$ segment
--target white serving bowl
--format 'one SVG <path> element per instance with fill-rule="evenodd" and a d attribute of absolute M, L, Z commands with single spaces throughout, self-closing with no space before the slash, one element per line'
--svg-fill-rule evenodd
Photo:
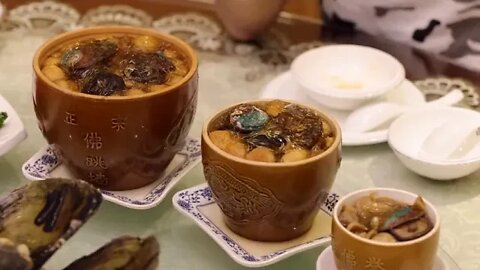
<path fill-rule="evenodd" d="M 433 107 L 413 111 L 401 116 L 392 123 L 389 130 L 388 142 L 395 154 L 406 167 L 416 173 L 425 177 L 438 180 L 449 180 L 464 177 L 480 169 L 480 133 L 478 129 L 480 125 L 480 113 L 472 110 L 452 107 Z M 451 153 L 462 153 L 459 157 Z M 451 152 L 452 148 L 457 150 Z"/>
<path fill-rule="evenodd" d="M 304 52 L 294 60 L 291 67 L 291 71 L 294 79 L 302 86 L 309 96 L 319 103 L 326 106 L 336 109 L 345 110 L 351 110 L 356 108 L 363 104 L 381 96 L 398 86 L 405 78 L 405 70 L 402 64 L 392 56 L 382 51 L 369 47 L 354 45 L 330 45 L 317 48 Z"/>

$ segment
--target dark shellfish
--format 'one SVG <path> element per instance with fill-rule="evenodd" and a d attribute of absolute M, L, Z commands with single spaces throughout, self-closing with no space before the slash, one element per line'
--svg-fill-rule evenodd
<path fill-rule="evenodd" d="M 28 248 L 33 264 L 33 269 L 39 269 L 55 252 L 67 240 L 95 213 L 102 201 L 101 193 L 93 186 L 85 182 L 78 180 L 56 179 L 50 179 L 43 181 L 36 181 L 15 190 L 6 197 L 0 201 L 0 238 L 4 238 L 19 246 L 24 245 Z"/>
<path fill-rule="evenodd" d="M 80 180 L 56 179 L 47 179 L 47 180 L 33 182 L 13 191 L 5 198 L 0 201 L 0 269 L 19 270 L 37 270 L 94 214 L 102 202 L 102 195 L 95 187 L 88 183 Z M 125 270 L 135 270 L 139 269 L 150 270 L 158 269 L 159 244 L 154 237 L 143 239 L 134 237 L 124 236 L 114 240 L 90 255 L 81 258 L 68 266 L 66 270 L 84 269 Z"/>
<path fill-rule="evenodd" d="M 287 140 L 278 132 L 265 132 L 267 133 L 258 134 L 254 134 L 245 138 L 245 142 L 252 148 L 263 146 L 269 148 L 273 150 L 280 151 L 284 148 L 287 143 Z"/>
<path fill-rule="evenodd" d="M 306 149 L 311 149 L 319 140 L 322 136 L 322 122 L 320 117 L 313 112 L 305 108 L 303 108 L 297 105 L 289 105 L 284 107 L 284 110 L 273 119 L 276 126 L 282 128 L 282 133 L 289 137 L 290 140 L 296 145 Z"/>
<path fill-rule="evenodd" d="M 72 78 L 76 79 L 80 78 L 85 71 L 97 65 L 105 62 L 109 60 L 114 56 L 118 49 L 118 46 L 113 42 L 105 40 L 92 40 L 94 41 L 83 42 L 76 46 L 65 51 L 60 60 L 60 67 Z"/>
<path fill-rule="evenodd" d="M 229 121 L 232 127 L 236 130 L 242 132 L 250 132 L 254 131 L 259 130 L 265 126 L 269 120 L 268 114 L 262 110 L 252 105 L 240 105 L 231 112 L 229 117 Z"/>
<path fill-rule="evenodd" d="M 142 83 L 152 83 L 161 84 L 167 82 L 167 77 L 169 73 L 175 70 L 175 65 L 166 57 L 160 52 L 154 53 L 144 53 L 136 52 L 128 57 L 123 63 L 124 66 L 123 71 L 125 77 L 131 80 Z"/>
<path fill-rule="evenodd" d="M 158 266 L 158 257 L 160 250 L 157 240 L 153 237 L 151 237 L 144 239 L 134 237 L 125 236 L 116 239 L 105 245 L 90 255 L 83 257 L 74 262 L 63 270 L 80 270 L 91 269 L 114 270 L 120 269 L 127 270 L 155 270 Z"/>
<path fill-rule="evenodd" d="M 118 91 L 122 91 L 126 89 L 126 86 L 122 78 L 104 69 L 95 68 L 87 71 L 84 75 L 85 76 L 82 82 L 82 93 L 103 96 L 109 96 L 113 94 Z"/>

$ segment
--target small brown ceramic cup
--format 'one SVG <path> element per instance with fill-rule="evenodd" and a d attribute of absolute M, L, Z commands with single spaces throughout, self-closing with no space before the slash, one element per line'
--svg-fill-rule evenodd
<path fill-rule="evenodd" d="M 40 129 L 50 145 L 54 143 L 63 161 L 76 177 L 86 180 L 101 188 L 109 190 L 126 190 L 142 187 L 158 179 L 175 155 L 182 148 L 196 111 L 198 78 L 197 68 L 198 62 L 197 57 L 191 47 L 173 36 L 162 34 L 154 30 L 136 27 L 114 26 L 87 28 L 59 35 L 48 41 L 36 52 L 33 63 L 34 74 L 33 95 L 34 106 Z M 154 92 L 138 96 L 117 96 L 107 97 L 83 94 L 63 89 L 49 80 L 41 71 L 41 67 L 46 58 L 63 45 L 90 38 L 111 34 L 148 35 L 171 44 L 186 56 L 190 70 L 183 79 L 161 92 Z"/>
<path fill-rule="evenodd" d="M 341 161 L 341 133 L 338 124 L 329 116 L 315 109 L 299 104 L 312 110 L 329 123 L 335 135 L 334 143 L 324 152 L 316 156 L 300 161 L 288 163 L 271 163 L 252 161 L 237 157 L 223 151 L 211 142 L 209 135 L 213 125 L 219 118 L 239 104 L 236 104 L 220 111 L 204 124 L 202 135 L 202 157 L 205 177 L 222 212 L 227 226 L 234 232 L 249 239 L 260 241 L 285 241 L 298 237 L 309 230 L 318 211 L 319 206 L 331 188 Z M 244 102 L 241 104 L 259 104 L 267 101 L 256 101 Z"/>
<path fill-rule="evenodd" d="M 338 269 L 359 270 L 384 269 L 393 270 L 432 270 L 436 256 L 439 242 L 440 224 L 439 216 L 432 204 L 425 200 L 427 211 L 427 216 L 433 224 L 433 228 L 430 232 L 423 236 L 414 240 L 404 242 L 390 243 L 383 243 L 363 238 L 356 235 L 347 230 L 339 221 L 339 215 L 343 205 L 347 203 L 351 203 L 362 197 L 367 196 L 372 193 L 382 197 L 387 197 L 410 204 L 413 204 L 418 195 L 397 189 L 381 188 L 371 188 L 352 193 L 342 198 L 337 204 L 334 210 L 334 217 L 332 223 L 332 246 L 335 258 L 335 262 Z"/>

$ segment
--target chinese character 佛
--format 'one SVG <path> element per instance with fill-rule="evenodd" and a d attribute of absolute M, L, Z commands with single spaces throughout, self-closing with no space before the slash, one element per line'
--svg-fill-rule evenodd
<path fill-rule="evenodd" d="M 107 167 L 104 158 L 100 156 L 87 156 L 86 159 L 86 166 L 89 167 L 98 167 L 103 169 L 107 169 Z"/>
<path fill-rule="evenodd" d="M 86 148 L 90 149 L 94 149 L 96 150 L 101 149 L 103 144 L 101 135 L 100 137 L 97 132 L 90 132 L 85 135 L 84 140 L 86 143 Z"/>

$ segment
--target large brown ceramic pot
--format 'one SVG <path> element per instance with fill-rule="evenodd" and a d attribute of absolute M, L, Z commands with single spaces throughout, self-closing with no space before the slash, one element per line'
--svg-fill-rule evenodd
<path fill-rule="evenodd" d="M 310 230 L 321 203 L 332 187 L 341 160 L 341 133 L 338 124 L 330 117 L 312 108 L 320 116 L 328 122 L 332 128 L 335 135 L 334 143 L 323 153 L 305 160 L 288 163 L 272 163 L 252 161 L 237 157 L 223 151 L 213 143 L 208 135 L 215 123 L 219 118 L 238 104 L 223 109 L 205 123 L 202 133 L 202 156 L 205 176 L 216 200 L 223 213 L 226 224 L 233 232 L 250 239 L 260 241 L 283 241 L 295 238 Z M 257 104 L 264 101 L 245 102 L 251 104 Z"/>
<path fill-rule="evenodd" d="M 188 133 L 196 111 L 198 79 L 197 67 L 198 63 L 197 57 L 191 47 L 177 38 L 148 29 L 134 27 L 112 26 L 89 28 L 62 34 L 46 42 L 36 53 L 33 64 L 34 72 L 33 99 L 39 126 L 48 143 L 55 145 L 65 164 L 75 176 L 88 181 L 103 189 L 114 190 L 126 190 L 144 186 L 156 180 L 181 148 Z M 183 79 L 161 92 L 155 92 L 133 97 L 124 96 L 106 97 L 83 94 L 63 89 L 52 82 L 41 72 L 41 65 L 49 55 L 64 44 L 106 34 L 149 35 L 171 44 L 186 56 L 189 62 L 189 71 Z"/>
<path fill-rule="evenodd" d="M 354 192 L 344 197 L 336 204 L 332 226 L 332 246 L 335 258 L 335 263 L 338 269 L 355 270 L 385 269 L 392 270 L 432 270 L 435 260 L 439 243 L 440 229 L 440 219 L 438 214 L 433 205 L 429 202 L 425 200 L 426 208 L 426 213 L 433 225 L 432 231 L 421 237 L 413 240 L 403 242 L 389 243 L 379 242 L 361 237 L 347 230 L 340 222 L 339 215 L 345 204 L 351 204 L 360 198 L 367 196 L 373 193 L 380 197 L 388 197 L 407 204 L 413 204 L 418 195 L 397 189 L 381 188 L 372 188 Z"/>

